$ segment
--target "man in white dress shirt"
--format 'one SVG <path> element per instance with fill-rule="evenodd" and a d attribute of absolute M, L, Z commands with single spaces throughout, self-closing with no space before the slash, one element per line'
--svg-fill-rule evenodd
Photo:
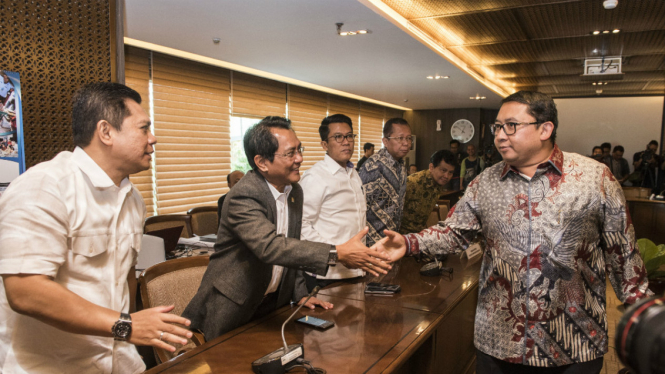
<path fill-rule="evenodd" d="M 191 338 L 191 332 L 170 323 L 191 324 L 187 319 L 168 313 L 174 306 L 162 306 L 131 313 L 130 306 L 136 285 L 134 266 L 139 252 L 146 209 L 141 195 L 128 179 L 129 175 L 149 168 L 156 141 L 150 129 L 150 119 L 140 105 L 141 97 L 136 91 L 118 83 L 94 83 L 81 88 L 74 97 L 72 120 L 75 150 L 61 152 L 53 159 L 35 166 L 13 181 L 0 200 L 0 273 L 2 277 L 0 288 L 0 373 L 140 373 L 145 367 L 134 345 L 148 345 L 175 351 L 169 343 L 187 344 L 183 337 Z"/>
<path fill-rule="evenodd" d="M 344 243 L 365 227 L 366 213 L 366 204 L 362 188 L 362 181 L 350 160 L 353 155 L 356 135 L 353 133 L 352 122 L 348 115 L 336 114 L 324 118 L 319 129 L 321 144 L 326 153 L 324 160 L 320 161 L 304 173 L 300 182 L 304 195 L 301 239 L 337 245 Z M 325 276 L 305 273 L 306 285 L 310 291 L 317 285 L 324 286 L 337 281 L 362 277 L 365 273 L 360 269 L 349 269 L 339 263 L 336 267 L 330 267 Z"/>

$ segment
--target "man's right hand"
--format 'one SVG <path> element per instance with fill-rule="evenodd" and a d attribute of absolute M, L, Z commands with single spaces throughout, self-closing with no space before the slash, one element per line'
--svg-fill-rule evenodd
<path fill-rule="evenodd" d="M 338 261 L 348 268 L 355 269 L 359 268 L 375 276 L 382 274 L 386 274 L 392 267 L 387 263 L 391 259 L 389 255 L 371 249 L 365 246 L 361 240 L 368 232 L 370 228 L 366 227 L 344 244 L 336 245 Z"/>
<path fill-rule="evenodd" d="M 192 338 L 192 332 L 179 326 L 174 325 L 174 323 L 186 326 L 190 326 L 191 322 L 185 318 L 169 313 L 174 308 L 174 304 L 170 306 L 161 306 L 147 309 L 131 314 L 132 320 L 132 332 L 129 339 L 130 343 L 137 345 L 152 346 L 175 352 L 176 348 L 168 343 L 187 344 L 187 338 Z"/>

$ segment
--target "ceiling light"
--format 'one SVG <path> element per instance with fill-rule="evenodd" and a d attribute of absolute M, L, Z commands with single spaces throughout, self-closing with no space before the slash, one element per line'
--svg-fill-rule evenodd
<path fill-rule="evenodd" d="M 615 34 L 620 32 L 620 29 L 614 29 L 612 32 Z"/>
<path fill-rule="evenodd" d="M 451 77 L 447 76 L 442 76 L 443 79 L 448 79 Z"/>
<path fill-rule="evenodd" d="M 596 92 L 598 94 L 600 94 L 604 91 L 601 89 L 597 89 Z"/>
<path fill-rule="evenodd" d="M 599 50 L 595 49 L 591 52 L 594 53 L 598 53 L 598 51 Z"/>
<path fill-rule="evenodd" d="M 437 79 L 441 79 L 441 76 L 437 75 L 436 74 L 435 79 L 439 80 Z"/>
<path fill-rule="evenodd" d="M 487 97 L 483 96 L 479 99 L 483 100 L 486 99 L 486 98 Z"/>
<path fill-rule="evenodd" d="M 605 30 L 604 29 L 603 34 L 607 34 L 611 32 L 609 30 Z"/>
<path fill-rule="evenodd" d="M 597 35 L 601 33 L 600 32 L 599 30 L 596 30 L 592 32 L 593 35 Z"/>
<path fill-rule="evenodd" d="M 602 2 L 605 9 L 610 10 L 616 8 L 618 4 L 618 0 L 606 0 Z"/>
<path fill-rule="evenodd" d="M 434 79 L 434 77 L 432 76 L 427 76 L 427 79 Z"/>
<path fill-rule="evenodd" d="M 354 31 L 342 31 L 341 29 L 343 25 L 343 23 L 336 23 L 336 26 L 338 35 L 343 36 L 350 36 L 360 34 L 366 34 L 371 33 L 371 31 L 366 29 Z"/>
<path fill-rule="evenodd" d="M 594 86 L 598 84 L 595 82 L 593 82 L 592 85 L 594 85 Z"/>

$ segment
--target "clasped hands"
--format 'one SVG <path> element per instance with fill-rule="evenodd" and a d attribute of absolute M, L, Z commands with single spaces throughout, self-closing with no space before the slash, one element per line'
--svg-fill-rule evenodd
<path fill-rule="evenodd" d="M 401 234 L 388 230 L 384 230 L 385 237 L 378 241 L 373 246 L 368 248 L 362 243 L 362 239 L 368 232 L 370 228 L 366 227 L 347 242 L 337 246 L 338 262 L 343 264 L 348 268 L 357 269 L 361 269 L 375 276 L 382 274 L 386 274 L 392 268 L 390 264 L 400 259 L 404 256 L 406 248 Z"/>

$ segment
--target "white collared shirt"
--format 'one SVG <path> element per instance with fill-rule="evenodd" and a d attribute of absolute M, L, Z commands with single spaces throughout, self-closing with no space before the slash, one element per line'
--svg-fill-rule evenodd
<path fill-rule="evenodd" d="M 362 182 L 357 172 L 350 163 L 344 168 L 326 154 L 324 160 L 318 162 L 311 168 L 304 173 L 299 183 L 303 190 L 304 197 L 301 239 L 311 241 L 338 245 L 346 242 L 364 228 L 366 220 L 366 203 L 362 188 Z M 349 269 L 338 263 L 335 267 L 329 267 L 326 277 L 316 276 L 320 279 L 343 279 L 364 276 L 363 271 L 359 269 Z"/>
<path fill-rule="evenodd" d="M 285 186 L 283 193 L 279 192 L 273 185 L 266 181 L 272 194 L 275 199 L 277 211 L 276 224 L 276 230 L 278 235 L 288 236 L 288 208 L 287 199 L 292 189 L 291 185 Z M 271 281 L 265 293 L 266 295 L 276 291 L 279 286 L 283 272 L 283 267 L 278 265 L 274 265 Z"/>
<path fill-rule="evenodd" d="M 53 159 L 33 167 L 13 181 L 0 199 L 0 274 L 45 274 L 65 288 L 94 304 L 120 312 L 128 313 L 130 301 L 127 277 L 130 270 L 135 264 L 140 245 L 146 209 L 140 194 L 127 178 L 122 181 L 120 187 L 116 186 L 107 174 L 78 146 L 73 152 L 61 152 Z M 126 342 L 117 342 L 111 337 L 89 336 L 65 332 L 28 316 L 17 314 L 8 305 L 4 285 L 0 285 L 0 373 L 138 373 L 144 371 L 145 367 L 134 345 Z"/>

